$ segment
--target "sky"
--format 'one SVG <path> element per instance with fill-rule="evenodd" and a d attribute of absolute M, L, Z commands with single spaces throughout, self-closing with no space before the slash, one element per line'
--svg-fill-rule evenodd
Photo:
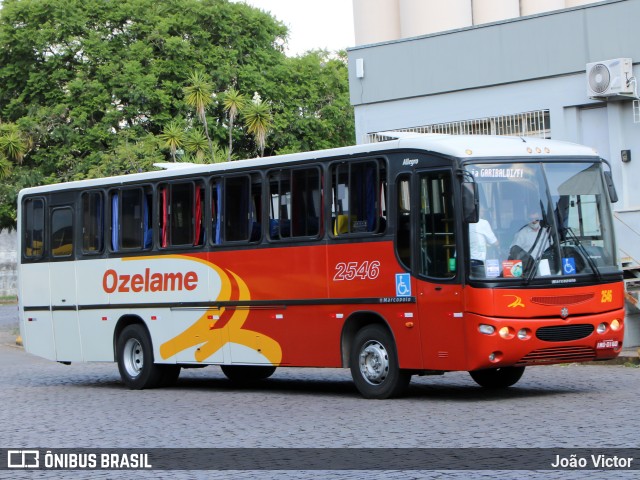
<path fill-rule="evenodd" d="M 344 49 L 355 45 L 352 0 L 231 0 L 235 2 L 243 2 L 270 13 L 289 28 L 289 37 L 287 55 L 292 56 L 300 55 L 311 49 L 325 49 L 332 51 Z"/>

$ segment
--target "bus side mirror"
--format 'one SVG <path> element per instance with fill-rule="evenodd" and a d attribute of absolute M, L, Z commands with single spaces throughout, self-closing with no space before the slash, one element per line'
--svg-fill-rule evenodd
<path fill-rule="evenodd" d="M 478 187 L 475 182 L 462 182 L 462 195 L 463 219 L 465 223 L 477 223 L 479 219 L 479 202 Z"/>
<path fill-rule="evenodd" d="M 612 175 L 610 171 L 605 171 L 604 174 L 606 184 L 608 191 L 609 196 L 611 203 L 615 203 L 618 202 L 618 197 L 612 177 Z"/>

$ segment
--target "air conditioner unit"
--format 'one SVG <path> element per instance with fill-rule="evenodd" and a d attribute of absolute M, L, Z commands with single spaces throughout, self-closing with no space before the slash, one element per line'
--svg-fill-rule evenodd
<path fill-rule="evenodd" d="M 619 58 L 599 62 L 589 63 L 586 65 L 587 87 L 587 93 L 590 98 L 596 98 L 611 97 L 620 95 L 625 96 L 625 95 L 634 96 L 634 85 L 632 81 L 633 74 L 632 67 L 632 60 L 629 58 Z"/>

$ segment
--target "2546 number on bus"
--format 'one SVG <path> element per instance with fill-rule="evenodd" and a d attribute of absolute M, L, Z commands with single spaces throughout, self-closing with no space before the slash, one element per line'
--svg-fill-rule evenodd
<path fill-rule="evenodd" d="M 336 272 L 333 278 L 334 281 L 348 281 L 357 279 L 368 280 L 366 279 L 372 280 L 377 278 L 380 273 L 380 261 L 365 261 L 361 262 L 338 262 L 335 267 Z"/>

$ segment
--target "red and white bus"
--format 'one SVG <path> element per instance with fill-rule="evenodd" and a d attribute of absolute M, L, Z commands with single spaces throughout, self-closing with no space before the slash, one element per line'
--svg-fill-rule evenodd
<path fill-rule="evenodd" d="M 466 370 L 483 387 L 506 387 L 518 382 L 526 366 L 611 359 L 622 349 L 624 322 L 622 273 L 617 263 L 610 203 L 615 195 L 609 170 L 592 149 L 572 144 L 514 137 L 415 135 L 360 146 L 211 165 L 177 165 L 153 172 L 30 188 L 20 192 L 18 215 L 20 328 L 26 351 L 59 362 L 117 362 L 123 382 L 133 390 L 173 384 L 183 368 L 217 364 L 232 381 L 266 379 L 280 366 L 350 368 L 355 385 L 365 398 L 385 398 L 401 394 L 413 376 Z M 528 233 L 530 246 L 515 244 Z"/>

